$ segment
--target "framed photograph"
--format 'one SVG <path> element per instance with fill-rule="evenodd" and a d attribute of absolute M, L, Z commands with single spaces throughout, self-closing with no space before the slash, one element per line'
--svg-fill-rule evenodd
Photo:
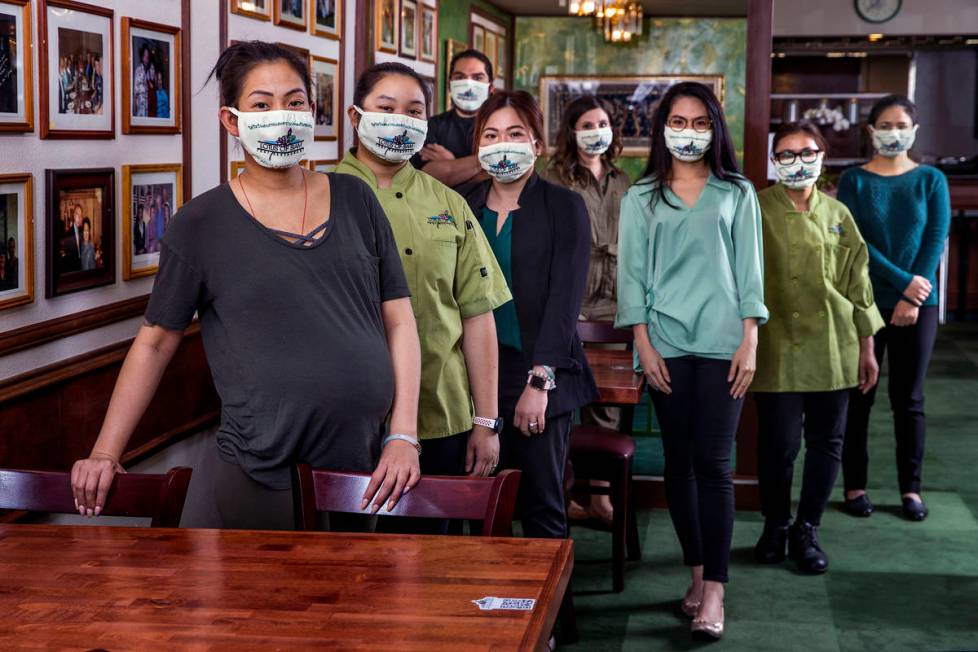
<path fill-rule="evenodd" d="M 339 39 L 342 31 L 342 8 L 344 0 L 309 0 L 312 31 L 315 35 L 333 39 Z"/>
<path fill-rule="evenodd" d="M 307 49 L 299 47 L 286 43 L 281 42 L 277 42 L 276 44 L 295 53 L 297 55 L 307 63 L 307 66 L 310 62 L 310 51 Z"/>
<path fill-rule="evenodd" d="M 497 41 L 495 65 L 496 68 L 495 72 L 497 78 L 506 79 L 509 77 L 508 70 L 508 58 L 507 41 L 506 37 L 500 34 Z"/>
<path fill-rule="evenodd" d="M 49 298 L 114 283 L 115 279 L 115 224 L 114 201 L 115 173 L 113 168 L 46 171 L 46 245 L 45 249 L 46 295 Z"/>
<path fill-rule="evenodd" d="M 398 4 L 398 0 L 374 0 L 375 36 L 375 50 L 388 53 L 397 54 L 399 33 L 400 15 Z"/>
<path fill-rule="evenodd" d="M 469 47 L 466 43 L 452 39 L 446 39 L 446 52 L 444 60 L 445 70 L 445 94 L 444 105 L 446 112 L 452 108 L 451 92 L 449 83 L 451 74 L 450 66 L 453 59 L 456 54 L 465 50 Z"/>
<path fill-rule="evenodd" d="M 324 173 L 331 172 L 335 170 L 339 162 L 337 159 L 322 159 L 318 160 L 309 160 L 309 169 L 315 172 Z"/>
<path fill-rule="evenodd" d="M 33 83 L 32 64 L 33 56 L 31 20 L 31 14 L 28 0 L 1 0 L 0 5 L 0 132 L 32 132 L 34 128 L 33 113 Z"/>
<path fill-rule="evenodd" d="M 31 303 L 34 299 L 33 254 L 33 182 L 31 174 L 9 174 L 0 176 L 0 301 L 0 310 Z"/>
<path fill-rule="evenodd" d="M 273 17 L 275 25 L 303 31 L 307 30 L 307 23 L 305 7 L 306 0 L 267 0 L 273 2 L 274 8 Z"/>
<path fill-rule="evenodd" d="M 181 131 L 180 98 L 181 62 L 180 28 L 173 27 L 122 17 L 122 59 L 124 71 L 122 77 L 122 110 L 123 134 L 175 134 Z"/>
<path fill-rule="evenodd" d="M 312 78 L 315 106 L 315 115 L 314 138 L 318 141 L 333 141 L 338 139 L 338 135 L 342 121 L 342 107 L 341 96 L 342 92 L 341 71 L 337 60 L 325 57 L 312 56 L 311 74 Z"/>
<path fill-rule="evenodd" d="M 686 81 L 699 82 L 709 87 L 723 103 L 724 79 L 722 75 L 647 75 L 643 76 L 541 76 L 539 94 L 544 120 L 545 141 L 549 153 L 554 151 L 563 110 L 571 100 L 585 94 L 591 94 L 606 100 L 612 107 L 612 121 L 621 134 L 624 156 L 646 156 L 651 145 L 650 134 L 653 113 L 658 102 L 672 85 Z"/>
<path fill-rule="evenodd" d="M 244 171 L 245 167 L 245 161 L 232 161 L 230 164 L 230 171 L 229 180 L 235 179 L 240 173 Z"/>
<path fill-rule="evenodd" d="M 437 45 L 438 39 L 438 8 L 425 5 L 421 7 L 420 40 L 420 60 L 437 64 L 437 59 L 438 49 Z"/>
<path fill-rule="evenodd" d="M 497 52 L 497 43 L 498 36 L 495 32 L 487 30 L 486 32 L 485 47 L 485 53 L 493 64 L 494 71 L 499 71 Z"/>
<path fill-rule="evenodd" d="M 270 3 L 276 0 L 229 0 L 230 10 L 232 13 L 264 21 L 270 20 L 271 14 Z"/>
<path fill-rule="evenodd" d="M 162 238 L 173 216 L 183 203 L 182 180 L 182 166 L 178 164 L 162 165 L 126 165 L 122 167 L 122 207 L 123 211 L 122 226 L 123 250 L 122 270 L 124 281 L 155 274 L 158 268 Z"/>
<path fill-rule="evenodd" d="M 481 52 L 485 53 L 486 41 L 486 29 L 480 25 L 472 25 L 471 30 L 471 40 L 473 49 L 475 49 Z"/>
<path fill-rule="evenodd" d="M 38 0 L 38 16 L 40 87 L 41 138 L 114 138 L 114 119 L 113 10 L 69 0 Z"/>
<path fill-rule="evenodd" d="M 418 52 L 418 4 L 416 0 L 401 0 L 401 16 L 400 45 L 399 52 L 400 56 L 407 58 L 417 58 Z"/>

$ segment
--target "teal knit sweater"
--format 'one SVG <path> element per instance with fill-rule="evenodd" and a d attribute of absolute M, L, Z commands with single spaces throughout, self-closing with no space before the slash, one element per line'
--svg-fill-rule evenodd
<path fill-rule="evenodd" d="M 846 170 L 840 178 L 837 198 L 849 208 L 868 247 L 870 259 L 870 274 L 876 302 L 879 308 L 893 309 L 915 274 L 927 278 L 935 288 L 923 304 L 936 306 L 938 298 L 936 272 L 950 225 L 950 202 L 947 181 L 944 174 L 931 166 L 922 165 L 898 176 L 882 176 L 858 167 Z"/>

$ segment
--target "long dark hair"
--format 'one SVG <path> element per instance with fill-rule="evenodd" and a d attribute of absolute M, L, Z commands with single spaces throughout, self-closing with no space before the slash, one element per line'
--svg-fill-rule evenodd
<path fill-rule="evenodd" d="M 576 184 L 582 185 L 587 184 L 590 171 L 581 165 L 578 153 L 578 146 L 575 131 L 575 126 L 582 115 L 594 109 L 602 109 L 611 119 L 612 110 L 606 101 L 593 95 L 584 95 L 572 101 L 565 107 L 557 137 L 556 151 L 551 165 L 556 176 L 564 185 L 569 186 Z M 612 143 L 606 152 L 601 155 L 602 162 L 610 168 L 618 170 L 614 163 L 621 151 L 622 145 L 618 130 L 612 126 Z"/>
<path fill-rule="evenodd" d="M 661 99 L 653 114 L 651 129 L 651 146 L 647 164 L 640 183 L 654 183 L 657 191 L 653 196 L 653 205 L 659 198 L 671 207 L 676 208 L 669 200 L 665 192 L 671 178 L 673 158 L 665 143 L 664 133 L 673 103 L 680 97 L 689 97 L 701 101 L 707 109 L 707 113 L 712 125 L 712 142 L 704 157 L 706 163 L 715 177 L 725 181 L 739 181 L 744 179 L 737 164 L 735 152 L 720 102 L 708 87 L 696 82 L 682 82 L 672 86 Z"/>

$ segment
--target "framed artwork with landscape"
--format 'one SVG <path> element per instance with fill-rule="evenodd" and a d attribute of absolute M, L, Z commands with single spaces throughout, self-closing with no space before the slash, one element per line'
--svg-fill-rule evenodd
<path fill-rule="evenodd" d="M 307 29 L 307 25 L 306 0 L 270 0 L 274 5 L 273 19 L 275 25 L 292 29 L 304 31 Z"/>
<path fill-rule="evenodd" d="M 31 174 L 0 174 L 0 310 L 28 304 L 34 301 L 33 268 L 33 180 Z"/>
<path fill-rule="evenodd" d="M 339 39 L 342 31 L 342 10 L 343 0 L 309 0 L 312 31 L 315 35 L 333 39 Z"/>
<path fill-rule="evenodd" d="M 553 153 L 564 108 L 572 100 L 586 94 L 592 94 L 607 101 L 612 107 L 611 119 L 621 135 L 624 156 L 646 156 L 651 145 L 650 134 L 653 113 L 658 102 L 672 85 L 686 81 L 698 82 L 708 86 L 722 103 L 724 91 L 724 79 L 722 75 L 645 75 L 641 76 L 541 76 L 540 81 L 539 97 L 544 118 L 544 134 L 548 153 Z"/>
<path fill-rule="evenodd" d="M 178 134 L 181 130 L 180 99 L 181 60 L 181 34 L 179 28 L 122 17 L 122 109 L 124 134 Z"/>
<path fill-rule="evenodd" d="M 178 164 L 126 165 L 122 167 L 122 225 L 123 253 L 122 270 L 124 281 L 155 274 L 158 269 L 161 241 L 174 215 L 183 203 L 182 180 L 182 166 Z"/>
<path fill-rule="evenodd" d="M 1 0 L 0 5 L 0 132 L 32 132 L 34 127 L 33 116 L 33 84 L 32 65 L 33 55 L 30 5 L 27 0 Z"/>
<path fill-rule="evenodd" d="M 114 283 L 115 279 L 115 214 L 114 205 L 115 173 L 113 168 L 98 169 L 46 170 L 46 229 L 45 257 L 46 297 L 53 297 Z"/>
<path fill-rule="evenodd" d="M 393 54 L 397 54 L 398 50 L 399 28 L 400 23 L 399 19 L 400 15 L 398 4 L 398 0 L 374 0 L 374 11 L 375 23 L 374 27 L 375 39 L 375 50 Z"/>
<path fill-rule="evenodd" d="M 341 95 L 341 71 L 337 60 L 325 57 L 311 56 L 311 70 L 315 107 L 314 140 L 330 141 L 338 139 L 339 125 L 342 121 L 341 110 L 342 106 Z"/>
<path fill-rule="evenodd" d="M 39 0 L 38 16 L 40 86 L 40 138 L 114 138 L 114 119 L 113 10 L 69 0 Z"/>
<path fill-rule="evenodd" d="M 271 16 L 271 3 L 277 0 L 229 0 L 231 12 L 240 15 L 259 20 L 266 21 L 270 20 Z"/>

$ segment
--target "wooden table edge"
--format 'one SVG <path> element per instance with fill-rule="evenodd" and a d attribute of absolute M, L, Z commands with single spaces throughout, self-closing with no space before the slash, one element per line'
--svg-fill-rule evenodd
<path fill-rule="evenodd" d="M 573 539 L 564 539 L 562 543 L 558 555 L 553 561 L 546 581 L 536 604 L 546 603 L 549 607 L 544 611 L 535 608 L 530 623 L 522 641 L 519 649 L 545 651 L 549 649 L 548 642 L 562 604 L 564 595 L 567 589 L 574 565 L 573 548 Z"/>

